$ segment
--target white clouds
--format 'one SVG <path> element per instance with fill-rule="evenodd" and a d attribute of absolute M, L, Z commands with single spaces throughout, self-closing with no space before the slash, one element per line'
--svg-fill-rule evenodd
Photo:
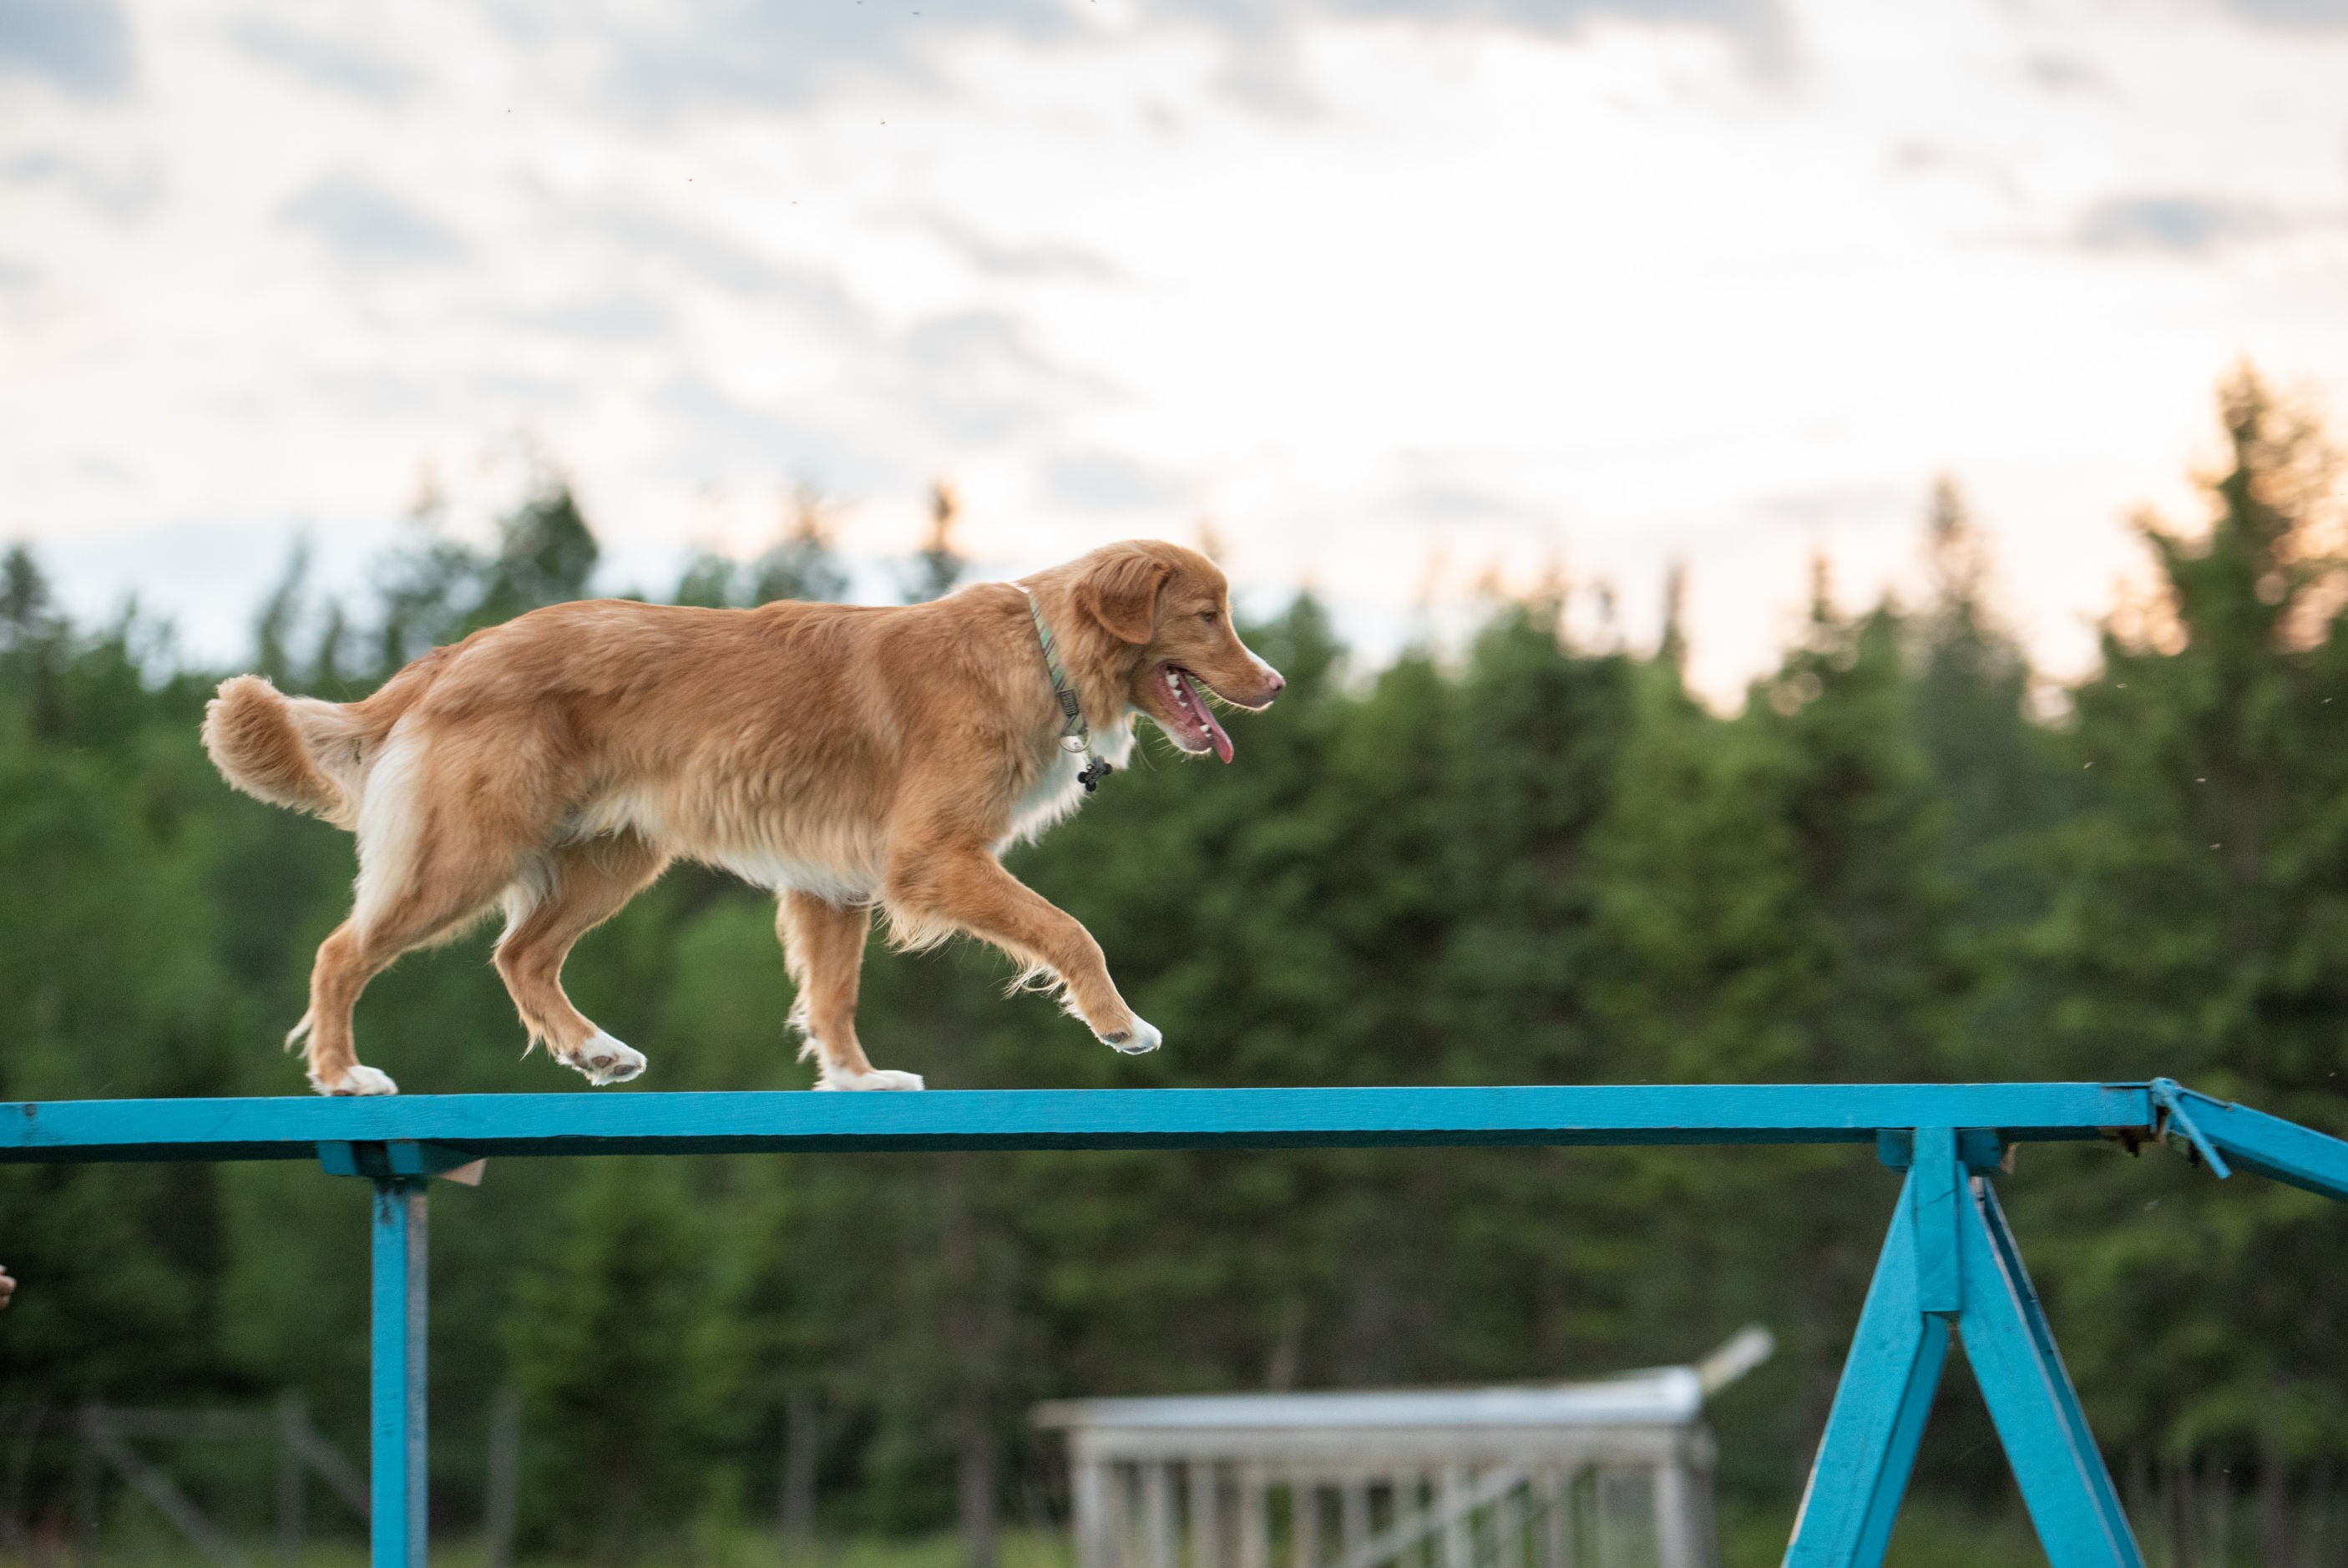
<path fill-rule="evenodd" d="M 131 77 L 132 64 L 127 32 L 120 12 L 111 0 L 0 0 L 0 74 L 29 77 L 81 96 L 101 97 L 120 91 Z"/>
<path fill-rule="evenodd" d="M 447 226 L 400 196 L 387 192 L 361 172 L 340 169 L 325 174 L 289 200 L 279 211 L 283 221 L 314 232 L 337 258 L 359 264 L 404 265 L 458 262 L 466 256 L 466 244 Z"/>
<path fill-rule="evenodd" d="M 421 74 L 407 63 L 380 50 L 365 32 L 340 36 L 271 15 L 254 15 L 231 24 L 228 34 L 257 57 L 280 66 L 330 93 L 352 93 L 386 103 L 401 99 L 420 85 Z"/>
<path fill-rule="evenodd" d="M 684 544 L 798 474 L 859 498 L 850 543 L 877 552 L 911 542 L 928 477 L 953 474 L 990 565 L 1022 566 L 1138 531 L 1186 535 L 1211 515 L 1242 576 L 1268 589 L 1311 578 L 1373 642 L 1405 634 L 1437 551 L 1460 587 L 1494 560 L 1526 582 L 1556 559 L 1620 580 L 1632 624 L 1652 626 L 1665 562 L 1688 560 L 1699 678 L 1724 692 L 1767 656 L 1813 548 L 1831 548 L 1853 593 L 1904 572 L 1931 475 L 1955 471 L 2000 533 L 2019 615 L 2046 654 L 2074 664 L 2127 545 L 2117 519 L 2204 449 L 2210 384 L 2244 352 L 2287 377 L 2348 387 L 2348 29 L 2250 24 L 2215 9 L 1938 5 L 1684 7 L 1301 5 L 1241 14 L 1041 0 L 684 8 L 411 5 L 396 13 L 193 1 L 134 9 L 113 50 L 6 29 L 27 0 L 1 1 L 0 321 L 0 530 L 50 541 L 86 595 L 139 580 L 223 656 L 289 526 L 307 519 L 356 559 L 407 500 L 420 459 L 451 469 L 524 429 L 575 470 L 628 580 L 659 582 Z M 248 542 L 203 571 L 141 572 L 184 533 Z"/>

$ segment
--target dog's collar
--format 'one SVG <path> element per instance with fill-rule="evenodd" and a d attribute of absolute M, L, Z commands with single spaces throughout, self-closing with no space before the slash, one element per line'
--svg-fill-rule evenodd
<path fill-rule="evenodd" d="M 1077 776 L 1087 794 L 1096 790 L 1100 780 L 1113 771 L 1113 766 L 1092 749 L 1088 725 L 1083 714 L 1079 698 L 1070 686 L 1059 659 L 1055 641 L 1030 591 L 1020 585 L 1037 633 L 1045 665 L 1056 700 L 1065 717 L 1060 746 L 1072 754 L 1082 754 L 1087 761 Z"/>

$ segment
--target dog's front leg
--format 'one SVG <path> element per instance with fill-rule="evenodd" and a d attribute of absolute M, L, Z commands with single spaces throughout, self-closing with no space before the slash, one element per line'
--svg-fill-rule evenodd
<path fill-rule="evenodd" d="M 1110 978 L 1101 947 L 1081 923 L 1015 879 L 980 843 L 951 842 L 906 847 L 892 860 L 886 896 L 893 921 L 915 936 L 950 927 L 997 945 L 1021 964 L 1047 971 L 1064 985 L 1067 1006 L 1105 1043 L 1122 1052 L 1137 1054 L 1157 1049 L 1163 1037 L 1127 1005 Z"/>
<path fill-rule="evenodd" d="M 865 904 L 835 903 L 808 892 L 788 891 L 780 899 L 778 928 L 785 947 L 787 965 L 798 993 L 790 1019 L 807 1037 L 800 1059 L 814 1056 L 819 1061 L 818 1089 L 922 1089 L 925 1085 L 920 1074 L 875 1068 L 864 1054 L 854 1027 L 861 965 L 870 922 L 870 909 Z"/>

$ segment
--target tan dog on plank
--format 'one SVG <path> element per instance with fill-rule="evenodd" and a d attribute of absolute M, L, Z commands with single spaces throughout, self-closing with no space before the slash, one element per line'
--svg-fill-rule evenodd
<path fill-rule="evenodd" d="M 1127 758 L 1136 714 L 1151 717 L 1184 752 L 1232 754 L 1209 698 L 1261 709 L 1285 684 L 1234 632 L 1224 575 L 1203 554 L 1160 542 L 1129 542 L 1011 583 L 980 584 L 922 606 L 875 608 L 778 602 L 753 610 L 714 610 L 594 600 L 540 609 L 421 656 L 356 704 L 285 696 L 257 676 L 230 679 L 209 707 L 202 738 L 221 773 L 247 794 L 314 813 L 357 834 L 359 868 L 354 911 L 317 951 L 308 1010 L 287 1044 L 307 1036 L 309 1081 L 324 1094 L 395 1093 L 393 1080 L 355 1058 L 352 1012 L 364 985 L 404 952 L 452 935 L 499 904 L 508 919 L 494 960 L 531 1038 L 599 1085 L 635 1078 L 646 1059 L 577 1012 L 559 983 L 568 951 L 680 856 L 726 870 L 780 893 L 779 931 L 819 1088 L 921 1088 L 918 1075 L 873 1068 L 858 1041 L 853 1019 L 872 907 L 885 907 L 896 939 L 918 946 L 966 932 L 1062 986 L 1066 1007 L 1119 1051 L 1153 1050 L 1161 1037 L 1118 995 L 1098 945 L 1081 924 L 1008 874 L 998 855 L 1070 812 L 1105 768 Z"/>

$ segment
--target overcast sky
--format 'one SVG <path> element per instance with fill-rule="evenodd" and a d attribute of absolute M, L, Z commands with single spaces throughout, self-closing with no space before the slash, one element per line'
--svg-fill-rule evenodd
<path fill-rule="evenodd" d="M 2187 469 L 2215 455 L 2210 389 L 2240 356 L 2348 411 L 2348 0 L 613 0 L 258 4 L 243 0 L 0 0 L 0 534 L 35 539 L 79 607 L 138 594 L 174 615 L 196 653 L 225 661 L 297 531 L 314 538 L 329 580 L 354 582 L 432 470 L 464 525 L 510 500 L 532 451 L 567 469 L 608 544 L 608 586 L 665 588 L 689 545 L 758 546 L 796 480 L 846 501 L 844 546 L 868 562 L 911 546 L 932 478 L 955 481 L 983 570 L 1008 573 L 1136 533 L 1194 540 L 1205 520 L 1258 604 L 1309 583 L 1372 651 L 1457 624 L 1479 579 L 1611 581 L 1631 640 L 1652 640 L 1666 564 L 1687 562 L 1697 678 L 1723 698 L 1769 661 L 1820 549 L 1851 602 L 1909 573 L 1932 476 L 1954 473 L 1996 538 L 2011 613 L 2044 662 L 2075 671 L 2131 552 L 2124 518 L 2146 501 L 2192 516 Z"/>

